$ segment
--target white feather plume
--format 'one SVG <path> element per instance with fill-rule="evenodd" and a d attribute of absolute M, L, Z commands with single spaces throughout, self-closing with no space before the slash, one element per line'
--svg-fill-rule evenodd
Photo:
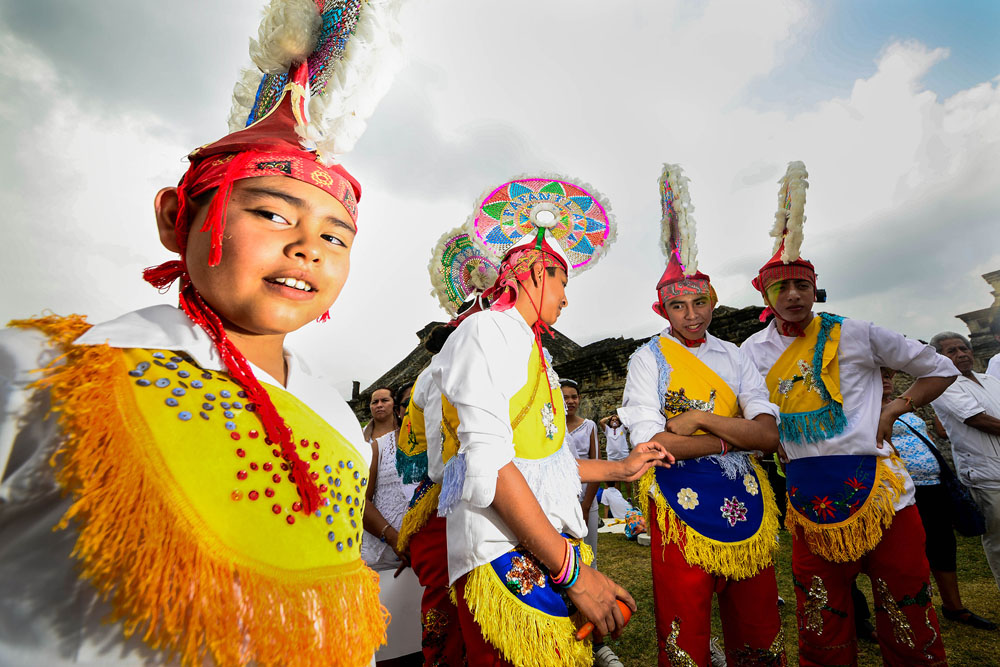
<path fill-rule="evenodd" d="M 337 162 L 339 157 L 351 151 L 366 128 L 368 119 L 388 90 L 403 61 L 398 16 L 402 0 L 369 0 L 362 4 L 356 27 L 346 44 L 341 58 L 328 65 L 331 70 L 321 94 L 311 95 L 309 101 L 309 125 L 295 127 L 303 148 L 316 151 L 320 162 L 328 166 Z M 244 70 L 235 86 L 229 122 L 230 132 L 243 129 L 253 107 L 263 72 L 268 74 L 285 73 L 293 63 L 303 62 L 316 47 L 323 21 L 313 0 L 271 0 L 264 13 L 257 40 L 251 40 L 251 56 L 257 67 Z"/>
<path fill-rule="evenodd" d="M 696 224 L 693 216 L 694 208 L 690 198 L 688 186 L 690 182 L 679 164 L 664 163 L 662 172 L 658 182 L 662 194 L 664 183 L 668 183 L 673 194 L 673 208 L 677 217 L 677 232 L 672 231 L 670 218 L 665 211 L 661 221 L 661 249 L 668 261 L 675 244 L 678 248 L 681 263 L 684 267 L 684 275 L 692 275 L 697 272 Z M 677 238 L 672 238 L 676 232 Z"/>
<path fill-rule="evenodd" d="M 770 235 L 776 239 L 771 253 L 777 252 L 784 238 L 784 248 L 780 259 L 786 264 L 799 259 L 801 246 L 804 236 L 803 226 L 806 219 L 804 210 L 808 185 L 808 173 L 803 162 L 793 161 L 788 163 L 785 175 L 779 182 L 778 208 L 775 214 L 775 220 Z"/>
<path fill-rule="evenodd" d="M 311 122 L 306 131 L 296 128 L 306 148 L 315 147 L 320 162 L 328 166 L 338 161 L 338 157 L 351 151 L 367 126 L 367 121 L 388 90 L 403 61 L 398 15 L 402 0 L 369 0 L 362 9 L 355 32 L 348 41 L 341 61 L 335 68 L 322 95 L 312 95 L 309 107 Z"/>
<path fill-rule="evenodd" d="M 553 172 L 540 171 L 514 176 L 501 183 L 507 183 L 518 180 L 533 179 L 551 179 L 573 184 L 589 193 L 602 207 L 607 215 L 609 230 L 608 235 L 603 245 L 595 249 L 590 261 L 582 266 L 570 269 L 568 277 L 574 277 L 593 267 L 606 253 L 617 237 L 617 225 L 608 199 L 586 182 Z M 503 257 L 497 254 L 497 249 L 484 244 L 474 231 L 474 221 L 480 206 L 484 200 L 498 188 L 499 184 L 484 191 L 476 200 L 474 212 L 468 218 L 465 229 L 476 246 L 480 249 L 498 265 Z"/>
<path fill-rule="evenodd" d="M 255 68 L 244 68 L 234 88 L 232 105 L 228 122 L 229 131 L 234 132 L 244 129 L 253 107 L 258 87 L 261 80 L 261 72 Z"/>
<path fill-rule="evenodd" d="M 250 39 L 250 57 L 262 72 L 270 74 L 278 74 L 286 72 L 293 63 L 301 63 L 310 55 L 316 45 L 322 22 L 314 0 L 273 0 L 264 10 L 262 19 L 258 32 L 258 40 Z"/>

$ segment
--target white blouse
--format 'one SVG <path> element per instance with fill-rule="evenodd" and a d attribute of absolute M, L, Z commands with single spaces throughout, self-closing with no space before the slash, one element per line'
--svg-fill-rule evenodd
<path fill-rule="evenodd" d="M 376 439 L 379 459 L 372 502 L 389 524 L 398 531 L 417 483 L 404 484 L 396 469 L 396 431 L 389 431 Z M 394 556 L 391 551 L 386 554 L 387 544 L 378 535 L 374 535 L 365 530 L 362 537 L 361 558 L 374 568 L 384 556 Z"/>
<path fill-rule="evenodd" d="M 536 461 L 516 459 L 510 417 L 510 399 L 527 384 L 528 356 L 533 353 L 534 334 L 521 315 L 513 309 L 503 312 L 487 311 L 474 314 L 463 322 L 432 361 L 431 373 L 442 393 L 456 409 L 460 423 L 457 430 L 466 471 L 460 500 L 446 518 L 450 583 L 476 567 L 489 562 L 514 548 L 519 542 L 492 508 L 498 471 L 512 460 L 522 473 L 551 524 L 558 531 L 581 537 L 588 533 L 578 500 L 580 489 L 579 471 L 566 438 L 561 449 L 547 458 Z M 549 383 L 553 392 L 561 391 L 556 377 L 550 372 Z"/>
<path fill-rule="evenodd" d="M 570 448 L 576 459 L 586 459 L 590 458 L 590 451 L 592 439 L 596 431 L 596 425 L 591 419 L 584 419 L 580 425 L 566 434 L 570 442 Z"/>
<path fill-rule="evenodd" d="M 950 360 L 938 354 L 929 346 L 863 320 L 843 319 L 838 352 L 840 388 L 844 401 L 843 408 L 848 423 L 843 433 L 817 443 L 786 443 L 783 448 L 790 459 L 832 455 L 871 455 L 888 458 L 893 451 L 887 444 L 879 448 L 875 438 L 881 413 L 882 386 L 880 368 L 886 367 L 902 371 L 915 377 L 953 377 L 959 373 Z M 779 334 L 773 319 L 765 328 L 749 337 L 740 347 L 764 377 L 795 338 Z M 892 464 L 895 471 L 903 477 L 906 488 L 895 504 L 896 511 L 913 503 L 914 485 L 904 466 Z"/>
<path fill-rule="evenodd" d="M 33 370 L 45 367 L 60 354 L 38 330 L 0 329 L 0 601 L 0 664 L 59 666 L 73 664 L 125 665 L 165 664 L 168 655 L 152 650 L 136 637 L 124 641 L 121 624 L 105 624 L 112 607 L 100 599 L 89 583 L 78 579 L 76 561 L 69 555 L 77 538 L 74 529 L 52 531 L 72 501 L 60 493 L 48 460 L 63 436 L 53 416 L 48 415 L 48 394 L 27 387 L 39 376 Z M 178 308 L 159 304 L 92 327 L 75 344 L 106 344 L 116 348 L 144 348 L 173 350 L 189 354 L 201 368 L 212 371 L 225 371 L 210 338 Z M 286 350 L 287 378 L 285 389 L 301 400 L 353 444 L 365 461 L 370 461 L 371 448 L 365 444 L 356 417 L 331 384 L 311 375 L 296 355 Z M 253 366 L 254 374 L 263 382 L 281 385 L 262 370 Z"/>

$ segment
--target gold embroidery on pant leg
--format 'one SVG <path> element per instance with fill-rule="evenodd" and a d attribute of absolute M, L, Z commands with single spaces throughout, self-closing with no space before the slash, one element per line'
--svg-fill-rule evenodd
<path fill-rule="evenodd" d="M 925 658 L 929 660 L 933 659 L 933 656 L 930 651 L 931 647 L 938 638 L 938 634 L 933 625 L 930 616 L 933 611 L 933 606 L 928 606 L 925 610 L 925 622 L 926 626 L 931 632 L 931 637 L 928 642 L 924 644 L 922 648 Z"/>
<path fill-rule="evenodd" d="M 671 631 L 664 643 L 664 650 L 670 661 L 672 667 L 698 667 L 696 662 L 690 656 L 690 655 L 678 646 L 677 641 L 680 629 L 680 620 L 676 616 L 671 625 Z"/>
<path fill-rule="evenodd" d="M 780 627 L 770 647 L 766 649 L 760 648 L 752 648 L 746 643 L 743 648 L 733 652 L 732 657 L 734 661 L 733 667 L 784 667 L 788 664 L 785 653 L 784 628 Z"/>
<path fill-rule="evenodd" d="M 803 606 L 803 611 L 805 623 L 805 627 L 818 635 L 822 635 L 823 629 L 822 609 L 828 604 L 828 592 L 822 580 L 819 576 L 814 576 L 807 592 L 807 598 Z"/>
<path fill-rule="evenodd" d="M 876 587 L 881 597 L 881 605 L 885 610 L 888 615 L 893 627 L 894 636 L 897 643 L 904 645 L 912 649 L 915 648 L 915 636 L 913 630 L 905 616 L 901 611 L 896 601 L 890 592 L 888 587 L 884 580 L 877 578 L 875 580 Z"/>

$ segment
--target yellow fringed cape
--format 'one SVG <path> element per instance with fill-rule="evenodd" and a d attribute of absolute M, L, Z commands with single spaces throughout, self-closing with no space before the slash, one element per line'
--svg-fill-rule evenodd
<path fill-rule="evenodd" d="M 884 532 L 891 524 L 895 514 L 894 505 L 904 490 L 904 478 L 892 470 L 888 459 L 872 456 L 826 456 L 791 460 L 786 467 L 788 498 L 785 526 L 794 536 L 798 527 L 812 552 L 832 562 L 849 562 L 859 559 L 878 545 Z M 891 458 L 897 465 L 902 465 L 894 454 Z"/>
<path fill-rule="evenodd" d="M 581 642 L 575 639 L 577 625 L 567 613 L 565 604 L 554 590 L 550 578 L 540 564 L 528 554 L 515 550 L 497 559 L 494 563 L 510 558 L 521 559 L 518 569 L 508 571 L 503 579 L 493 564 L 480 565 L 469 574 L 465 583 L 464 598 L 485 639 L 500 650 L 506 660 L 519 667 L 590 667 L 594 661 L 590 639 Z M 550 606 L 548 613 L 525 602 L 525 598 L 510 590 L 505 579 L 537 582 L 544 579 L 545 585 L 535 589 L 534 594 L 546 592 Z M 593 559 L 593 551 L 582 540 L 571 540 L 578 549 L 583 562 L 589 565 Z"/>
<path fill-rule="evenodd" d="M 716 575 L 738 580 L 753 576 L 772 563 L 777 546 L 778 512 L 773 492 L 765 474 L 751 455 L 734 452 L 722 457 L 707 457 L 686 461 L 669 469 L 651 468 L 640 479 L 639 492 L 647 524 L 652 522 L 652 502 L 657 507 L 656 520 L 665 544 L 674 543 L 682 550 L 688 563 Z M 738 400 L 729 385 L 709 367 L 684 347 L 664 337 L 654 337 L 649 344 L 659 366 L 663 413 L 667 419 L 690 409 L 706 410 L 728 417 L 739 416 Z M 665 379 L 669 369 L 669 384 Z"/>
<path fill-rule="evenodd" d="M 151 647 L 179 657 L 187 665 L 202 664 L 207 658 L 221 665 L 366 665 L 385 638 L 387 615 L 379 603 L 378 578 L 360 559 L 358 541 L 367 469 L 356 450 L 306 405 L 279 387 L 265 387 L 317 473 L 326 504 L 312 517 L 295 510 L 299 499 L 278 451 L 263 435 L 253 408 L 224 373 L 208 372 L 170 351 L 71 345 L 89 326 L 81 316 L 15 321 L 12 326 L 39 329 L 67 350 L 34 386 L 49 391 L 65 439 L 53 458 L 57 480 L 73 502 L 56 529 L 73 525 L 79 533 L 73 553 L 82 573 L 113 606 L 112 621 L 122 621 L 126 637 L 138 634 Z"/>
<path fill-rule="evenodd" d="M 411 505 L 404 515 L 397 539 L 397 547 L 399 551 L 405 551 L 408 547 L 410 539 L 423 528 L 432 517 L 436 514 L 441 488 L 440 484 L 433 483 L 426 479 L 415 492 L 415 502 L 411 500 Z"/>

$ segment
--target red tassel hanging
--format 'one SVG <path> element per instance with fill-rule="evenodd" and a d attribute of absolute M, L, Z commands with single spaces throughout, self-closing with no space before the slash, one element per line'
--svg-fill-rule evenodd
<path fill-rule="evenodd" d="M 235 154 L 228 166 L 225 175 L 216 192 L 210 206 L 204 223 L 200 231 L 211 231 L 211 247 L 208 262 L 208 266 L 217 266 L 221 260 L 223 234 L 224 230 L 229 202 L 235 181 L 234 177 L 254 155 L 249 152 Z"/>

